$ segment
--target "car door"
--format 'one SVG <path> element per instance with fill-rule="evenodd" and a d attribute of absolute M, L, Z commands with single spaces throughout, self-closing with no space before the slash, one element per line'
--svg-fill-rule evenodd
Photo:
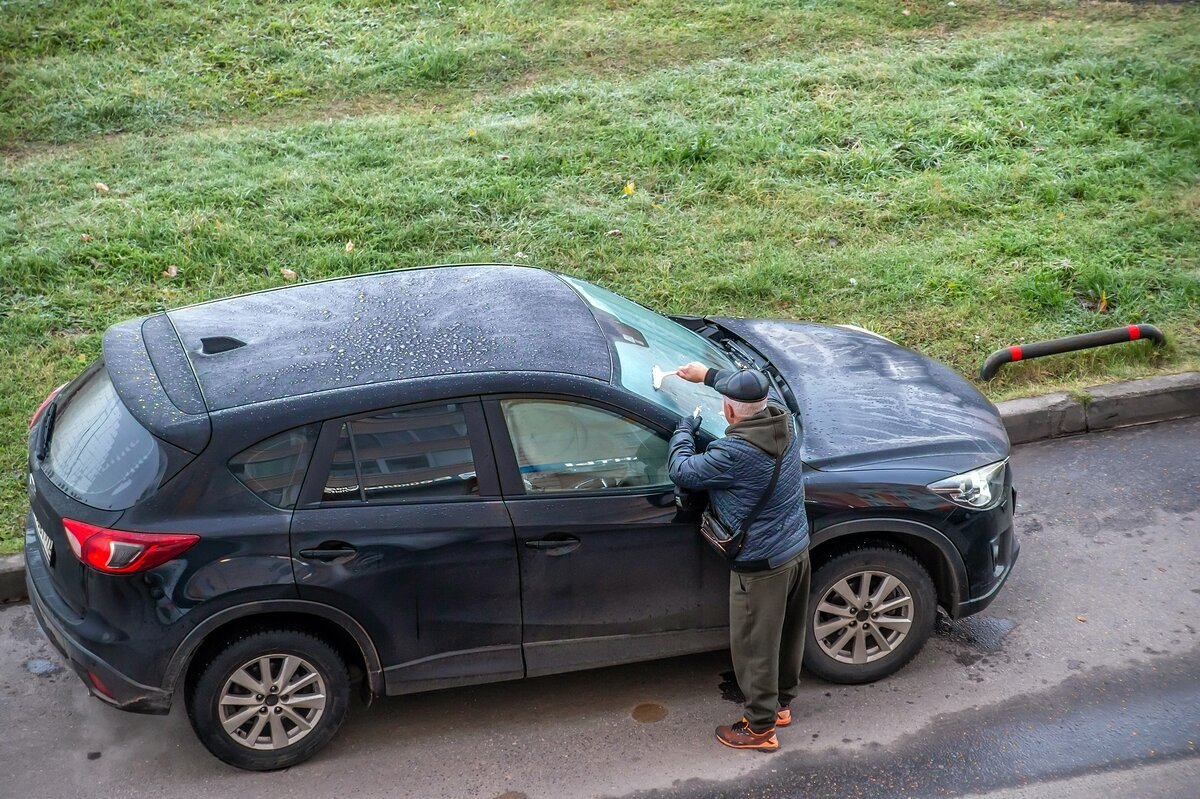
<path fill-rule="evenodd" d="M 668 435 L 651 424 L 617 408 L 570 398 L 546 396 L 505 396 L 484 400 L 507 507 L 515 529 L 522 584 L 523 642 L 528 676 L 714 649 L 727 645 L 727 566 L 703 546 L 698 533 L 698 511 L 677 508 L 667 468 Z"/>
<path fill-rule="evenodd" d="M 291 545 L 299 596 L 339 607 L 358 619 L 373 637 L 384 664 L 388 693 L 398 693 L 523 676 L 518 565 L 510 520 L 501 499 L 495 467 L 479 401 L 475 398 L 425 404 L 326 422 L 291 530 Z"/>

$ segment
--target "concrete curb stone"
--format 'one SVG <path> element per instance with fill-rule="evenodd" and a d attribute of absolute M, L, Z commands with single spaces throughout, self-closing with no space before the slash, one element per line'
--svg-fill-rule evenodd
<path fill-rule="evenodd" d="M 0 557 L 0 603 L 26 599 L 24 556 L 19 554 Z"/>
<path fill-rule="evenodd" d="M 1200 372 L 1188 372 L 1096 387 L 1085 390 L 1082 398 L 1062 393 L 1006 401 L 997 405 L 1013 445 L 1094 431 L 1200 415 Z M 19 555 L 0 557 L 0 603 L 26 599 L 24 557 Z"/>

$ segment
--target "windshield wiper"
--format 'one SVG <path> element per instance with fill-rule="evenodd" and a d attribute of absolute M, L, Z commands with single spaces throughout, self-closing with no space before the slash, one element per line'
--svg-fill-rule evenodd
<path fill-rule="evenodd" d="M 759 352 L 740 340 L 734 338 L 731 334 L 727 334 L 719 343 L 737 359 L 748 363 L 761 371 L 766 375 L 791 411 L 799 413 L 798 403 L 790 387 L 777 368 L 764 356 Z"/>
<path fill-rule="evenodd" d="M 58 402 L 55 400 L 45 409 L 45 416 L 42 426 L 42 432 L 41 441 L 36 453 L 36 460 L 43 461 L 46 457 L 48 453 L 56 419 Z"/>

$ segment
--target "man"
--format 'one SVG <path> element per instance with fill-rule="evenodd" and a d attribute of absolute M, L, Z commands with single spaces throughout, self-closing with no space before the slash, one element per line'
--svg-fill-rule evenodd
<path fill-rule="evenodd" d="M 746 700 L 743 720 L 716 728 L 717 740 L 732 748 L 777 751 L 776 727 L 791 724 L 790 704 L 797 694 L 803 653 L 810 576 L 808 552 L 809 534 L 804 504 L 800 447 L 789 411 L 768 400 L 770 384 L 765 375 L 755 370 L 713 370 L 693 361 L 675 372 L 681 378 L 713 388 L 724 396 L 723 413 L 729 424 L 725 437 L 711 443 L 703 454 L 695 454 L 695 434 L 701 420 L 689 417 L 680 422 L 670 444 L 670 478 L 683 489 L 708 491 L 711 508 L 730 531 L 736 531 L 767 491 L 778 454 L 784 455 L 775 489 L 748 531 L 742 549 L 730 563 L 730 639 L 735 673 Z"/>

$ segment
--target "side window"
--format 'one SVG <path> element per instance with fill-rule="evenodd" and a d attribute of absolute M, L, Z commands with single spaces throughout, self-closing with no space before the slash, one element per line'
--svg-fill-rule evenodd
<path fill-rule="evenodd" d="M 235 477 L 254 493 L 266 502 L 279 508 L 290 509 L 295 507 L 305 472 L 309 463 L 319 426 L 312 424 L 279 434 L 256 444 L 236 455 L 229 461 L 229 466 Z"/>
<path fill-rule="evenodd" d="M 664 437 L 636 421 L 597 407 L 557 400 L 516 399 L 500 401 L 525 489 L 529 493 L 542 493 L 633 488 L 670 485 L 668 470 L 668 442 Z"/>
<path fill-rule="evenodd" d="M 385 503 L 474 496 L 479 494 L 478 478 L 475 472 L 466 416 L 461 405 L 452 403 L 384 413 L 343 423 L 323 497 L 324 502 L 361 501 Z"/>

